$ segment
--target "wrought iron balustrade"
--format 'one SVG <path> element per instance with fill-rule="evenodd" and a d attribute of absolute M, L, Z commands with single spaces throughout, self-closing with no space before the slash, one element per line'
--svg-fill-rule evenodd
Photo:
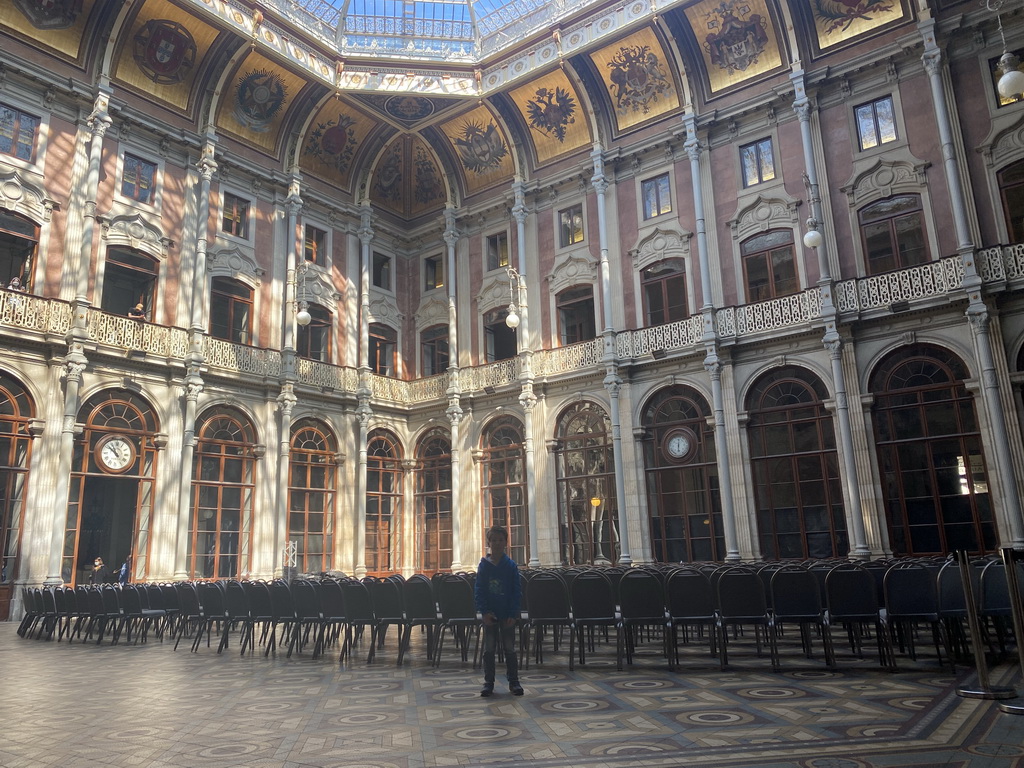
<path fill-rule="evenodd" d="M 944 295 L 963 286 L 964 266 L 960 256 L 952 256 L 936 261 L 896 271 L 838 282 L 834 291 L 837 309 L 841 312 L 854 312 L 890 306 L 893 302 L 914 300 Z"/>
<path fill-rule="evenodd" d="M 237 373 L 245 373 L 268 378 L 280 376 L 282 368 L 280 351 L 244 345 L 204 336 L 203 354 L 206 366 Z"/>
<path fill-rule="evenodd" d="M 538 376 L 547 376 L 578 371 L 600 365 L 602 361 L 603 351 L 603 341 L 600 337 L 566 346 L 543 350 L 534 353 L 532 357 L 533 371 Z"/>
<path fill-rule="evenodd" d="M 29 294 L 10 291 L 0 291 L 0 323 L 7 327 L 37 332 L 64 335 L 70 329 L 72 317 L 72 309 L 70 304 L 57 299 L 48 299 Z"/>
<path fill-rule="evenodd" d="M 356 369 L 349 367 L 338 366 L 299 356 L 296 360 L 296 372 L 299 383 L 324 389 L 354 392 L 358 386 L 358 373 Z"/>

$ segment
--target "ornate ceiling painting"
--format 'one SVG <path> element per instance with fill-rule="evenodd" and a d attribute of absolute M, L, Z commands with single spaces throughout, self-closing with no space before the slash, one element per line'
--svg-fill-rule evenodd
<path fill-rule="evenodd" d="M 224 85 L 217 120 L 218 127 L 249 141 L 272 153 L 280 137 L 285 115 L 290 105 L 306 83 L 305 79 L 279 67 L 268 59 L 255 52 L 251 52 Z"/>
<path fill-rule="evenodd" d="M 588 146 L 592 143 L 587 116 L 584 111 L 584 102 L 563 70 L 558 68 L 550 73 L 510 92 L 510 96 L 514 103 L 534 145 L 537 162 L 543 163 L 561 155 Z"/>
<path fill-rule="evenodd" d="M 336 184 L 350 190 L 356 152 L 364 146 L 366 138 L 377 125 L 375 120 L 345 101 L 332 97 L 321 108 L 310 124 L 302 144 L 300 168 Z"/>
<path fill-rule="evenodd" d="M 96 0 L 0 0 L 0 24 L 57 52 L 73 59 L 78 59 L 81 53 L 80 47 L 85 41 L 84 31 Z"/>
<path fill-rule="evenodd" d="M 406 134 L 394 139 L 381 156 L 371 178 L 370 195 L 371 201 L 405 218 L 413 218 L 430 211 L 440 209 L 447 198 L 441 169 L 425 141 L 417 136 Z"/>
<path fill-rule="evenodd" d="M 738 85 L 782 67 L 784 61 L 774 23 L 764 0 L 704 0 L 684 10 L 700 50 L 710 94 L 714 94 Z"/>
<path fill-rule="evenodd" d="M 188 109 L 189 100 L 201 63 L 218 36 L 217 30 L 165 0 L 150 0 L 141 8 L 123 38 L 114 77 L 139 92 L 145 93 L 182 110 Z"/>
<path fill-rule="evenodd" d="M 808 5 L 815 29 L 817 47 L 821 51 L 849 42 L 866 33 L 910 18 L 910 12 L 901 0 L 798 0 L 802 3 Z"/>
<path fill-rule="evenodd" d="M 464 100 L 431 98 L 406 94 L 387 95 L 383 94 L 351 94 L 355 99 L 364 103 L 389 121 L 406 130 L 410 130 L 425 123 L 435 121 L 441 114 L 455 106 L 466 104 Z"/>
<path fill-rule="evenodd" d="M 679 109 L 680 100 L 673 74 L 673 66 L 660 41 L 651 28 L 643 28 L 630 36 L 589 55 L 610 97 L 619 133 Z"/>
<path fill-rule="evenodd" d="M 452 154 L 457 160 L 465 178 L 467 194 L 472 194 L 495 183 L 512 177 L 514 169 L 509 142 L 488 108 L 482 105 L 442 125 L 441 129 L 451 145 Z"/>

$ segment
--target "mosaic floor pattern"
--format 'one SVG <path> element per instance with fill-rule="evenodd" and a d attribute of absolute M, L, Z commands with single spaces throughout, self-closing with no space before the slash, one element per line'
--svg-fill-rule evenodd
<path fill-rule="evenodd" d="M 14 623 L 0 624 L 0 677 L 3 681 L 0 765 L 4 768 L 231 768 L 417 768 L 512 765 L 522 768 L 660 768 L 728 766 L 767 768 L 1024 768 L 1024 717 L 1002 714 L 994 702 L 958 698 L 955 687 L 971 677 L 967 670 L 957 677 L 925 656 L 915 663 L 902 659 L 900 673 L 878 671 L 870 661 L 844 657 L 836 673 L 788 648 L 779 674 L 752 653 L 735 655 L 733 669 L 722 673 L 710 658 L 694 650 L 680 673 L 670 673 L 654 651 L 640 651 L 632 668 L 616 672 L 613 647 L 589 656 L 587 665 L 570 673 L 564 652 L 522 672 L 526 696 L 510 697 L 500 676 L 494 698 L 479 698 L 480 673 L 447 652 L 439 669 L 432 669 L 416 646 L 404 668 L 396 668 L 393 640 L 370 666 L 362 661 L 339 668 L 336 652 L 322 659 L 249 656 L 203 647 L 195 654 L 166 642 L 114 647 L 26 640 L 16 636 Z M 1021 683 L 1016 665 L 994 669 L 992 683 Z"/>

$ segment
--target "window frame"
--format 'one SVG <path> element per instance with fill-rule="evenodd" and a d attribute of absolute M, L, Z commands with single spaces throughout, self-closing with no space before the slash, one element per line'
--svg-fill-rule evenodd
<path fill-rule="evenodd" d="M 119 159 L 117 195 L 132 204 L 152 207 L 156 207 L 158 196 L 159 186 L 160 164 L 149 160 L 134 152 L 124 151 Z M 148 192 L 148 199 L 142 199 L 136 194 L 126 191 L 128 169 L 130 160 L 136 162 L 140 165 L 147 166 L 152 170 Z M 137 189 L 141 186 L 137 181 L 133 184 Z"/>
<path fill-rule="evenodd" d="M 394 292 L 394 277 L 393 273 L 394 257 L 374 250 L 371 254 L 370 275 L 372 286 L 379 289 L 390 292 Z M 379 282 L 380 279 L 387 284 Z"/>
<path fill-rule="evenodd" d="M 441 374 L 447 371 L 450 366 L 450 355 L 449 338 L 450 330 L 448 324 L 436 324 L 420 330 L 420 370 L 422 376 L 427 377 Z M 429 338 L 425 338 L 429 334 L 436 334 Z"/>
<path fill-rule="evenodd" d="M 508 327 L 505 321 L 508 313 L 506 307 L 500 307 L 485 312 L 481 318 L 483 329 L 482 339 L 484 344 L 483 359 L 486 364 L 514 358 L 518 356 L 518 331 Z M 499 346 L 503 352 L 508 344 L 511 344 L 510 354 L 498 356 Z"/>
<path fill-rule="evenodd" d="M 333 333 L 333 315 L 329 309 L 318 304 L 309 304 L 307 311 L 311 317 L 310 323 L 305 326 L 298 326 L 295 338 L 295 350 L 296 356 L 324 363 L 330 364 L 332 359 Z M 320 333 L 320 356 L 312 355 L 315 331 Z"/>
<path fill-rule="evenodd" d="M 643 327 L 654 327 L 684 320 L 690 317 L 689 296 L 686 265 L 685 260 L 681 258 L 667 258 L 650 263 L 639 269 L 638 276 L 640 286 L 641 306 Z M 660 284 L 664 318 L 658 322 L 653 322 L 649 299 L 648 288 Z M 682 283 L 682 303 L 669 305 L 670 293 L 667 282 L 679 278 Z M 645 275 L 648 271 L 658 267 L 669 268 L 678 266 L 678 270 L 669 271 L 650 279 L 645 279 Z M 673 317 L 672 307 L 682 307 L 682 317 Z"/>
<path fill-rule="evenodd" d="M 879 149 L 885 145 L 898 143 L 901 138 L 898 122 L 897 104 L 892 94 L 887 94 L 855 105 L 852 110 L 852 118 L 854 123 L 858 152 L 867 152 Z M 883 138 L 878 116 L 878 105 L 884 102 L 888 102 L 892 113 L 892 122 L 893 134 L 891 138 Z M 870 108 L 870 115 L 873 128 L 877 136 L 877 142 L 870 146 L 865 146 L 865 137 L 861 130 L 861 121 L 859 113 L 866 108 Z"/>
<path fill-rule="evenodd" d="M 252 200 L 237 194 L 229 190 L 223 190 L 221 194 L 221 205 L 219 227 L 219 234 L 245 241 L 251 241 L 252 228 L 251 224 L 253 205 Z M 228 219 L 229 198 L 232 203 L 244 204 L 244 216 L 240 222 L 235 218 Z M 238 224 L 240 232 L 225 228 L 225 225 L 229 220 Z M 232 205 L 232 213 L 237 212 L 237 207 Z"/>
<path fill-rule="evenodd" d="M 774 139 L 771 135 L 739 146 L 738 155 L 743 189 L 745 189 L 769 182 L 778 180 L 780 175 L 774 156 Z M 757 170 L 757 178 L 753 180 L 747 176 L 747 167 L 744 161 L 744 151 L 753 148 Z M 767 145 L 771 167 L 771 176 L 764 176 L 764 161 L 762 148 Z"/>
<path fill-rule="evenodd" d="M 592 284 L 575 284 L 560 291 L 554 296 L 556 316 L 558 323 L 558 335 L 561 346 L 566 346 L 591 340 L 597 337 L 596 300 L 596 293 Z M 590 312 L 580 311 L 579 306 L 589 304 Z M 589 295 L 585 296 L 582 291 L 589 289 Z M 579 293 L 578 297 L 570 296 L 574 293 Z M 570 330 L 576 329 L 570 338 Z M 575 322 L 566 322 L 574 318 Z M 580 337 L 574 338 L 577 333 Z M 591 335 L 586 334 L 592 330 Z"/>
<path fill-rule="evenodd" d="M 8 109 L 15 113 L 14 124 L 11 135 L 12 152 L 0 151 L 0 156 L 30 165 L 37 165 L 39 150 L 39 139 L 42 134 L 42 129 L 44 125 L 44 116 L 36 116 L 9 102 L 0 102 L 0 109 Z M 20 126 L 24 117 L 36 121 L 31 137 L 29 158 L 25 159 L 17 154 L 17 146 L 24 146 L 24 142 L 19 142 L 18 137 L 21 132 Z"/>
<path fill-rule="evenodd" d="M 211 278 L 211 295 L 209 333 L 211 337 L 237 344 L 251 345 L 253 341 L 254 290 L 247 284 L 234 278 L 221 275 L 216 275 Z M 217 307 L 227 307 L 227 334 L 221 334 L 215 329 L 214 316 Z M 249 308 L 245 315 L 245 329 L 239 329 L 235 328 L 236 310 L 236 304 L 238 309 Z M 248 292 L 248 298 L 241 295 L 242 291 L 234 292 L 223 290 L 218 290 L 218 283 L 222 285 L 226 284 L 236 286 Z"/>
<path fill-rule="evenodd" d="M 871 201 L 857 210 L 857 226 L 864 257 L 865 273 L 870 276 L 923 265 L 932 261 L 923 195 L 915 192 L 898 192 L 888 197 Z M 920 219 L 920 230 L 922 258 L 914 263 L 903 263 L 895 229 L 895 221 L 915 213 Z M 865 234 L 865 226 L 879 223 L 884 221 L 889 221 L 890 246 L 896 245 L 891 254 L 893 266 L 878 270 L 872 269 L 872 261 Z M 903 197 L 917 199 L 917 209 L 886 216 L 882 216 L 865 221 L 864 217 L 865 211 L 881 203 Z"/>
<path fill-rule="evenodd" d="M 485 265 L 486 271 L 490 272 L 505 269 L 511 265 L 511 257 L 509 247 L 509 239 L 507 230 L 486 235 L 484 239 L 484 247 Z M 500 241 L 504 241 L 504 263 L 502 263 L 501 252 L 499 245 Z"/>
<path fill-rule="evenodd" d="M 557 211 L 555 219 L 558 247 L 564 249 L 580 245 L 586 242 L 586 224 L 585 209 L 582 201 Z M 578 232 L 573 225 L 577 215 L 579 219 Z"/>
<path fill-rule="evenodd" d="M 798 257 L 793 229 L 780 228 L 746 238 L 740 245 L 740 257 L 742 265 L 744 288 L 748 302 L 755 303 L 797 294 L 801 291 L 800 275 L 797 261 Z M 774 266 L 773 255 L 789 247 L 792 272 L 793 289 L 789 291 L 780 291 L 776 285 L 776 272 Z M 756 295 L 750 283 L 749 266 L 756 257 L 764 257 L 767 262 L 767 295 Z M 789 241 L 776 244 L 747 253 L 748 245 L 760 239 L 775 234 L 784 234 L 789 233 Z"/>
<path fill-rule="evenodd" d="M 329 230 L 323 229 L 312 223 L 306 222 L 303 226 L 303 257 L 306 262 L 318 267 L 327 268 L 329 264 L 330 252 L 330 235 Z M 312 246 L 313 258 L 310 258 L 310 231 L 323 237 L 319 243 L 315 237 Z"/>
<path fill-rule="evenodd" d="M 445 288 L 445 265 L 444 254 L 425 257 L 423 261 L 423 281 L 424 292 L 428 292 Z"/>
<path fill-rule="evenodd" d="M 371 371 L 377 375 L 392 378 L 398 378 L 398 330 L 384 323 L 370 323 L 368 330 L 369 341 L 368 350 L 368 363 Z M 390 358 L 390 365 L 381 362 L 386 358 Z"/>
<path fill-rule="evenodd" d="M 140 302 L 144 305 L 145 320 L 153 321 L 158 293 L 161 263 L 158 259 L 143 251 L 122 246 L 112 246 L 107 249 L 104 259 L 102 286 L 100 292 L 100 310 L 116 315 L 125 315 L 129 308 Z M 124 306 L 109 306 L 116 299 L 110 292 L 114 290 L 110 287 L 111 265 L 124 272 L 127 279 L 134 275 L 145 276 L 138 278 L 136 288 L 141 288 L 141 293 L 124 302 Z M 147 262 L 151 269 L 138 264 L 133 264 L 131 259 L 123 260 L 111 257 L 120 254 L 124 254 Z"/>
<path fill-rule="evenodd" d="M 655 176 L 642 180 L 640 184 L 641 203 L 643 220 L 646 221 L 673 212 L 672 185 L 670 173 L 667 171 Z M 650 202 L 648 192 L 653 189 L 656 210 L 648 206 Z M 665 200 L 661 200 L 664 193 Z M 662 190 L 662 183 L 665 188 Z"/>

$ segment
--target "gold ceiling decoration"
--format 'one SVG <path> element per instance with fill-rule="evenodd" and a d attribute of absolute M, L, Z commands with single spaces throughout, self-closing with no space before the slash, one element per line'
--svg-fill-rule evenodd
<path fill-rule="evenodd" d="M 421 137 L 405 134 L 396 138 L 381 156 L 371 178 L 370 191 L 371 201 L 406 218 L 413 218 L 428 212 L 439 209 L 444 205 L 447 196 L 442 172 L 430 148 Z"/>
<path fill-rule="evenodd" d="M 191 93 L 202 62 L 218 35 L 217 30 L 165 0 L 149 0 L 135 17 L 128 34 L 123 35 L 114 77 L 138 91 L 148 94 L 182 110 L 187 110 Z"/>
<path fill-rule="evenodd" d="M 299 164 L 303 170 L 335 183 L 350 190 L 356 152 L 363 144 L 366 138 L 377 125 L 376 121 L 346 101 L 333 97 L 323 105 L 310 123 L 303 141 Z"/>
<path fill-rule="evenodd" d="M 252 51 L 223 86 L 217 119 L 218 128 L 228 131 L 268 151 L 273 152 L 279 139 L 284 118 L 291 103 L 306 83 L 305 79 L 287 70 L 282 69 L 258 53 Z"/>
<path fill-rule="evenodd" d="M 783 63 L 778 36 L 772 19 L 764 0 L 705 0 L 684 10 L 700 49 L 712 94 L 742 83 L 781 67 Z"/>
<path fill-rule="evenodd" d="M 471 111 L 442 124 L 440 128 L 451 144 L 453 155 L 457 158 L 466 180 L 467 192 L 473 193 L 513 175 L 514 169 L 510 144 L 500 127 L 487 107 L 480 105 Z"/>
<path fill-rule="evenodd" d="M 96 0 L 86 0 L 76 3 L 59 3 L 48 0 L 0 0 L 0 25 L 20 34 L 73 59 L 78 59 L 84 52 L 81 47 L 85 38 L 83 34 L 94 7 Z"/>
<path fill-rule="evenodd" d="M 679 108 L 680 100 L 673 73 L 674 66 L 666 54 L 661 42 L 652 29 L 644 28 L 630 36 L 590 54 L 591 60 L 608 91 L 613 106 L 617 129 L 620 132 L 662 116 Z"/>
<path fill-rule="evenodd" d="M 818 49 L 823 50 L 848 42 L 866 33 L 895 22 L 910 18 L 910 13 L 901 0 L 798 0 L 809 5 L 814 23 Z"/>
<path fill-rule="evenodd" d="M 588 118 L 584 110 L 585 102 L 562 69 L 557 69 L 544 76 L 511 91 L 510 95 L 518 110 L 533 142 L 538 163 L 543 163 L 561 155 L 592 144 Z"/>

